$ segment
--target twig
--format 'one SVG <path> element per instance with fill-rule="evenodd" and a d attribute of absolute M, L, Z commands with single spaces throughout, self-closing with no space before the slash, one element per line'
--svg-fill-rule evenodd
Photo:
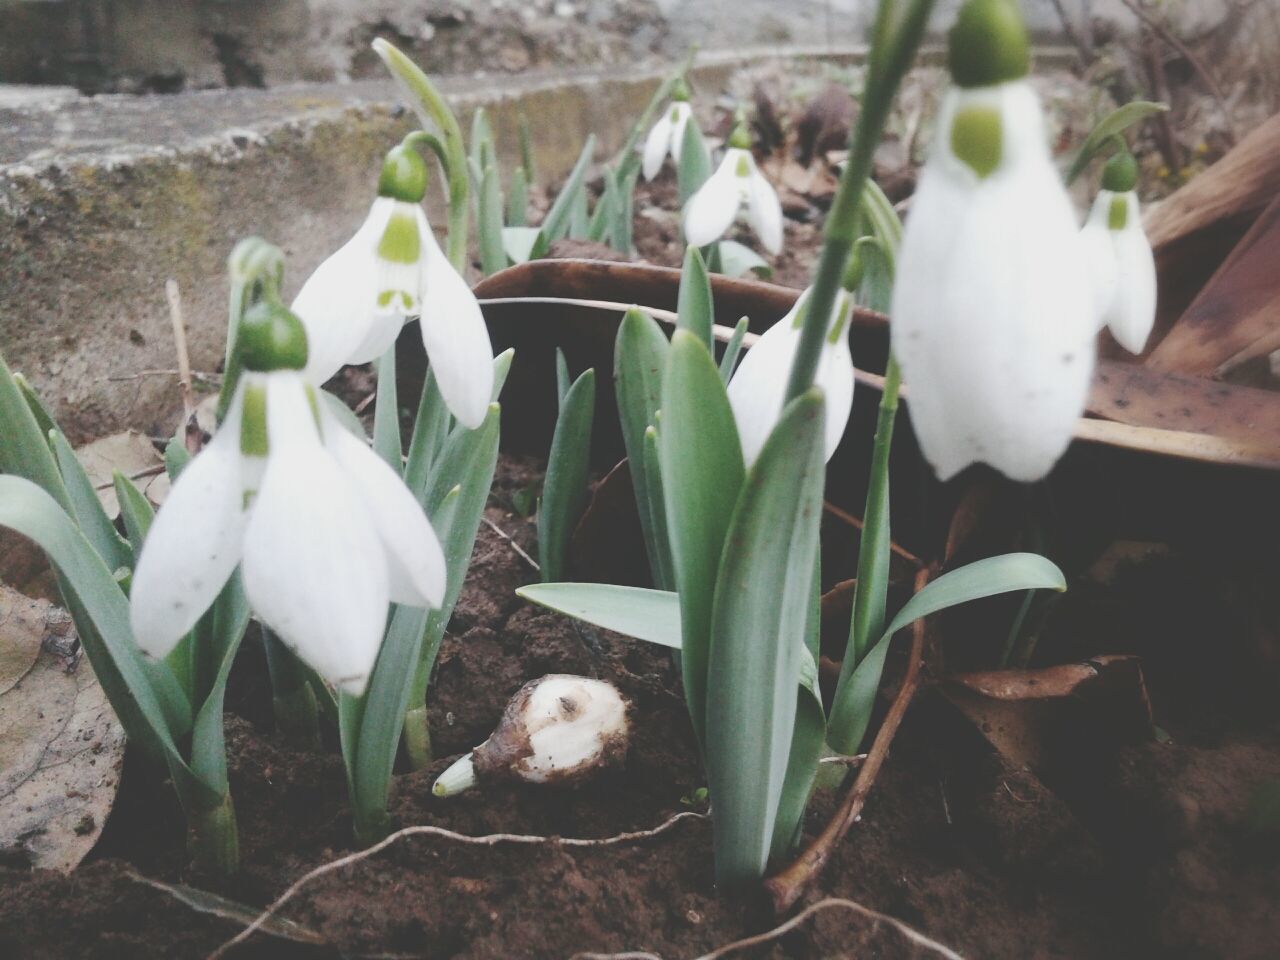
<path fill-rule="evenodd" d="M 1062 0 L 1051 0 L 1066 37 L 1076 49 L 1082 67 L 1086 69 L 1093 60 L 1092 37 L 1092 26 L 1087 22 L 1078 30 L 1077 25 L 1062 5 Z"/>
<path fill-rule="evenodd" d="M 860 531 L 864 529 L 864 520 L 825 500 L 823 506 L 824 511 Z M 899 556 L 913 566 L 918 569 L 923 565 L 921 560 L 916 556 L 891 540 L 890 545 L 891 552 Z"/>
<path fill-rule="evenodd" d="M 866 762 L 867 758 L 867 754 L 860 754 L 850 756 L 836 755 L 820 758 L 819 764 L 841 765 L 851 767 L 859 766 Z"/>
<path fill-rule="evenodd" d="M 212 952 L 207 960 L 215 960 L 256 932 L 305 886 L 320 877 L 373 856 L 402 839 L 419 835 L 433 836 L 468 845 L 489 846 L 505 843 L 540 845 L 547 844 L 565 847 L 600 847 L 652 838 L 665 832 L 683 819 L 706 819 L 706 814 L 689 811 L 674 814 L 656 827 L 644 831 L 627 832 L 604 838 L 565 838 L 548 836 L 500 833 L 476 836 L 459 833 L 444 828 L 428 825 L 409 826 L 393 833 L 374 845 L 322 865 L 306 873 L 291 885 L 264 910 L 243 930 Z"/>
<path fill-rule="evenodd" d="M 143 469 L 131 474 L 127 475 L 127 479 L 132 481 L 149 477 L 157 476 L 166 471 L 166 466 L 163 462 Z M 110 480 L 96 485 L 94 490 L 102 490 L 114 487 L 114 480 Z"/>
<path fill-rule="evenodd" d="M 148 369 L 129 374 L 113 375 L 101 378 L 108 382 L 117 382 L 134 381 L 145 378 L 158 376 L 175 377 L 180 376 L 180 371 L 176 369 Z M 213 384 L 221 383 L 221 374 L 199 371 L 190 371 L 191 379 Z"/>
<path fill-rule="evenodd" d="M 819 911 L 833 907 L 844 907 L 878 923 L 886 923 L 915 945 L 952 960 L 963 960 L 960 954 L 893 917 L 866 907 L 852 900 L 832 897 L 824 899 L 808 906 L 798 914 L 777 927 L 764 933 L 730 943 L 701 956 L 696 960 L 715 960 L 737 951 L 774 940 L 790 931 Z"/>
<path fill-rule="evenodd" d="M 1229 145 L 1234 145 L 1237 140 L 1235 133 L 1233 118 L 1222 90 L 1201 59 L 1182 41 L 1134 0 L 1121 0 L 1121 3 L 1131 11 L 1161 39 L 1184 57 L 1200 77 L 1222 113 L 1226 126 L 1225 132 Z"/>
<path fill-rule="evenodd" d="M 627 951 L 619 953 L 580 952 L 573 954 L 569 960 L 663 960 L 660 955 L 642 951 Z"/>
<path fill-rule="evenodd" d="M 520 557 L 535 571 L 540 571 L 540 566 L 513 538 L 487 517 L 482 517 L 482 522 L 503 539 L 508 542 L 514 552 Z"/>
<path fill-rule="evenodd" d="M 169 308 L 171 324 L 173 332 L 178 366 L 179 385 L 181 390 L 184 410 L 184 422 L 190 420 L 195 410 L 195 402 L 192 390 L 192 377 L 180 291 L 176 280 L 169 278 L 164 285 Z"/>
<path fill-rule="evenodd" d="M 859 816 L 909 704 L 919 684 L 926 619 L 920 619 L 913 626 L 909 663 L 899 690 L 868 753 L 867 758 L 836 812 L 823 830 L 790 866 L 764 882 L 764 888 L 777 916 L 789 911 L 821 873 L 837 846 Z M 919 592 L 929 581 L 932 571 L 926 567 L 917 572 L 914 591 Z"/>

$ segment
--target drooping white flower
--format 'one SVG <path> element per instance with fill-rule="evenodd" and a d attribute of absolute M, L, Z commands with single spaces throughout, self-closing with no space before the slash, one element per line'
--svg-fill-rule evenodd
<path fill-rule="evenodd" d="M 729 229 L 741 210 L 745 208 L 747 220 L 766 249 L 775 255 L 781 251 L 783 235 L 782 210 L 776 191 L 758 169 L 750 150 L 750 141 L 744 125 L 740 123 L 730 138 L 729 146 L 718 168 L 689 200 L 684 211 L 684 233 L 689 245 L 701 247 L 716 241 Z"/>
<path fill-rule="evenodd" d="M 496 730 L 484 743 L 446 769 L 433 786 L 435 796 L 452 796 L 485 781 L 519 780 L 528 783 L 568 783 L 583 779 L 626 757 L 630 732 L 627 703 L 610 682 L 578 676 L 551 674 L 525 684 L 510 700 Z"/>
<path fill-rule="evenodd" d="M 426 188 L 427 166 L 412 147 L 403 144 L 388 152 L 371 212 L 353 237 L 314 270 L 291 305 L 306 326 L 311 349 L 306 374 L 312 383 L 322 384 L 344 364 L 370 362 L 389 349 L 407 318 L 419 314 L 423 341 L 444 401 L 459 421 L 472 430 L 483 421 L 490 401 L 493 382 L 492 347 L 480 308 L 473 293 L 439 247 L 421 204 Z"/>
<path fill-rule="evenodd" d="M 333 685 L 355 696 L 363 692 L 381 645 L 390 601 L 438 608 L 445 589 L 445 562 L 441 546 L 417 501 L 390 467 L 335 420 L 304 375 L 306 340 L 300 322 L 280 305 L 255 307 L 241 327 L 237 346 L 246 367 L 221 429 L 179 476 L 147 535 L 131 588 L 131 623 L 138 647 L 153 657 L 164 657 L 208 609 L 239 563 L 249 604 L 257 617 Z"/>
<path fill-rule="evenodd" d="M 1133 188 L 1136 182 L 1137 165 L 1126 151 L 1113 157 L 1104 172 L 1103 184 L 1080 235 L 1093 282 L 1098 327 L 1107 326 L 1118 343 L 1131 353 L 1138 354 L 1143 351 L 1154 324 L 1156 309 L 1156 277 L 1153 253 L 1141 222 L 1139 203 Z"/>
<path fill-rule="evenodd" d="M 891 315 L 892 350 L 903 371 L 911 420 L 924 454 L 943 481 L 973 462 L 984 461 L 1016 480 L 1032 481 L 1045 475 L 1068 446 L 1076 420 L 1083 411 L 1093 366 L 1093 303 L 1074 211 L 1050 159 L 1039 98 L 1025 81 L 1026 39 L 1016 12 L 1003 0 L 970 0 L 951 35 L 952 72 L 958 84 L 944 98 L 930 158 L 922 172 L 898 256 Z M 990 50 L 991 43 L 1009 42 L 1010 33 L 1021 35 L 1022 50 Z M 1004 20 L 993 31 L 988 22 L 993 13 Z"/>
<path fill-rule="evenodd" d="M 810 291 L 806 289 L 790 312 L 770 327 L 746 353 L 728 385 L 728 397 L 736 422 L 746 465 L 753 464 L 782 413 L 788 380 L 800 339 L 804 308 Z M 824 448 L 824 460 L 830 459 L 842 438 L 852 406 L 854 391 L 853 363 L 848 343 L 847 324 L 853 304 L 849 293 L 841 291 L 832 310 L 814 381 L 823 390 L 826 406 Z"/>
<path fill-rule="evenodd" d="M 667 155 L 678 164 L 686 125 L 692 116 L 692 110 L 686 92 L 683 98 L 674 92 L 672 102 L 653 125 L 646 139 L 643 150 L 642 171 L 646 180 L 652 180 L 660 170 Z"/>

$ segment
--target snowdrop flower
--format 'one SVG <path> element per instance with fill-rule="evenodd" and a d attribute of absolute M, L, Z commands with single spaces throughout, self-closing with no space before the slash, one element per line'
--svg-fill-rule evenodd
<path fill-rule="evenodd" d="M 407 317 L 420 314 L 423 342 L 444 399 L 451 412 L 468 428 L 477 428 L 487 413 L 493 384 L 492 349 L 482 313 L 473 293 L 440 249 L 422 207 L 427 181 L 427 164 L 407 141 L 388 152 L 378 183 L 378 194 L 364 223 L 346 244 L 324 261 L 308 279 L 291 305 L 306 327 L 311 354 L 305 374 L 312 383 L 321 384 L 346 363 L 366 363 L 382 355 L 395 340 Z"/>
<path fill-rule="evenodd" d="M 950 69 L 956 85 L 944 97 L 930 158 L 923 169 L 899 250 L 891 313 L 892 349 L 908 384 L 910 417 L 924 454 L 943 481 L 975 461 L 985 461 L 1018 481 L 1043 478 L 1067 447 L 1076 420 L 1083 411 L 1092 370 L 1096 324 L 1076 216 L 1050 158 L 1039 100 L 1025 79 L 1028 61 L 1026 33 L 1015 7 L 1007 0 L 968 0 L 950 36 Z"/>
<path fill-rule="evenodd" d="M 799 342 L 809 290 L 805 290 L 789 313 L 770 327 L 746 353 L 728 385 L 728 397 L 738 430 L 745 461 L 748 467 L 753 464 L 781 415 L 784 405 L 787 382 Z M 853 367 L 846 328 L 853 304 L 851 294 L 841 291 L 831 312 L 827 335 L 815 375 L 815 383 L 823 389 L 826 404 L 824 460 L 830 459 L 842 438 L 852 406 L 854 391 Z"/>
<path fill-rule="evenodd" d="M 1104 169 L 1102 186 L 1081 234 L 1094 288 L 1098 327 L 1107 326 L 1118 343 L 1131 353 L 1142 353 L 1154 324 L 1156 309 L 1156 277 L 1153 253 L 1141 223 L 1136 192 L 1137 164 L 1129 153 L 1124 151 L 1113 156 Z"/>
<path fill-rule="evenodd" d="M 443 797 L 455 795 L 482 782 L 519 780 L 524 782 L 565 784 L 579 781 L 623 760 L 629 747 L 630 733 L 627 703 L 612 683 L 580 676 L 551 674 L 525 684 L 510 700 L 494 733 L 481 745 L 446 769 L 433 786 L 433 794 Z"/>
<path fill-rule="evenodd" d="M 745 206 L 748 221 L 766 249 L 775 256 L 781 250 L 783 235 L 782 212 L 777 194 L 766 178 L 758 170 L 750 149 L 750 139 L 744 123 L 739 122 L 731 135 L 728 148 L 718 168 L 689 200 L 684 213 L 684 229 L 687 242 L 691 245 L 701 247 L 716 241 L 729 229 L 741 209 Z"/>
<path fill-rule="evenodd" d="M 334 419 L 304 375 L 308 343 L 301 322 L 281 305 L 262 302 L 248 312 L 236 340 L 245 369 L 222 427 L 177 479 L 151 527 L 131 583 L 131 623 L 138 647 L 153 657 L 165 657 L 211 605 L 239 563 L 249 604 L 259 619 L 336 687 L 355 696 L 363 692 L 379 651 L 390 601 L 425 607 L 439 607 L 445 588 L 445 562 L 440 544 L 416 500 L 389 466 Z"/>
<path fill-rule="evenodd" d="M 686 125 L 692 115 L 688 87 L 683 79 L 678 79 L 672 89 L 672 101 L 669 107 L 652 127 L 644 145 L 642 169 L 645 180 L 651 180 L 659 171 L 667 155 L 678 164 Z"/>

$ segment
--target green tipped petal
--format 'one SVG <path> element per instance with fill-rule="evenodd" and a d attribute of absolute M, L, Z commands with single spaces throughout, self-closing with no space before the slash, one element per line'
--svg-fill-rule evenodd
<path fill-rule="evenodd" d="M 971 106 L 957 111 L 953 119 L 950 135 L 951 149 L 955 156 L 971 168 L 981 180 L 996 170 L 1000 163 L 1002 155 L 1002 119 L 997 109 L 984 106 Z"/>
<path fill-rule="evenodd" d="M 379 178 L 377 191 L 379 196 L 415 204 L 421 202 L 425 194 L 428 175 L 428 168 L 425 162 L 415 149 L 405 144 L 399 144 L 387 153 Z"/>
<path fill-rule="evenodd" d="M 949 36 L 948 64 L 954 82 L 961 87 L 979 87 L 992 85 L 1023 78 L 1029 71 L 1029 46 L 1025 25 L 1015 2 L 1011 0 L 968 0 L 960 10 Z"/>
<path fill-rule="evenodd" d="M 257 372 L 267 372 L 279 370 L 300 370 L 306 367 L 308 355 L 307 335 L 300 319 L 291 311 L 278 302 L 261 301 L 246 312 L 238 330 L 237 347 L 245 369 Z"/>

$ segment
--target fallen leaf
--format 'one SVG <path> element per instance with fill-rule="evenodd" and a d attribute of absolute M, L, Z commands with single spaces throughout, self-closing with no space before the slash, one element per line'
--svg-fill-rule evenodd
<path fill-rule="evenodd" d="M 145 488 L 159 469 L 162 473 L 163 462 L 149 439 L 136 431 L 125 431 L 92 442 L 77 449 L 76 454 L 98 494 L 108 516 L 114 520 L 120 511 L 114 490 L 113 475 L 116 471 L 134 480 L 141 488 Z"/>
<path fill-rule="evenodd" d="M 0 645 L 0 696 L 6 693 L 28 673 L 34 665 L 40 652 L 47 612 L 46 605 L 26 597 L 0 584 L 0 637 L 3 641 Z"/>
<path fill-rule="evenodd" d="M 16 683 L 0 692 L 0 851 L 9 859 L 17 857 L 30 867 L 70 871 L 90 852 L 99 837 L 116 796 L 125 747 L 125 735 L 87 661 L 79 653 L 67 614 L 45 601 L 31 601 L 5 586 L 0 591 L 0 649 L 16 644 L 28 649 L 33 642 L 39 647 L 34 664 Z"/>

